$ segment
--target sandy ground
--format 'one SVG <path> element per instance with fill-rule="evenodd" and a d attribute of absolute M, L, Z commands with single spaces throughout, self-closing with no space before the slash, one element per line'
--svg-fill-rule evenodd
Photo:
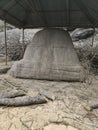
<path fill-rule="evenodd" d="M 12 90 L 16 88 L 24 90 L 28 95 L 33 96 L 40 92 L 45 94 L 51 97 L 52 101 L 48 99 L 48 102 L 44 104 L 34 105 L 22 107 L 11 107 L 1 106 L 0 109 L 0 130 L 54 130 L 83 130 L 98 130 L 98 109 L 96 109 L 92 111 L 90 111 L 90 105 L 94 104 L 94 103 L 98 102 L 98 77 L 93 75 L 94 76 L 90 76 L 89 81 L 88 79 L 86 83 L 72 82 L 59 82 L 40 80 L 20 79 L 16 79 L 12 77 L 8 74 L 1 74 L 0 77 L 0 92 L 5 92 L 9 90 Z"/>

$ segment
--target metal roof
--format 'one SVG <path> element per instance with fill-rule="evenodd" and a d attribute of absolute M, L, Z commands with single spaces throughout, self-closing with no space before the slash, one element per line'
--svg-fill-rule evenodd
<path fill-rule="evenodd" d="M 9 23 L 20 28 L 31 28 L 50 27 L 98 27 L 98 0 L 0 0 L 0 18 L 7 21 Z"/>

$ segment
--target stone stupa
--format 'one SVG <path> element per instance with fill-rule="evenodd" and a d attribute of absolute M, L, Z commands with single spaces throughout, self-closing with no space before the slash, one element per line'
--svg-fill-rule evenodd
<path fill-rule="evenodd" d="M 70 81 L 83 81 L 85 77 L 83 68 L 80 64 L 79 60 L 75 51 L 74 48 L 72 41 L 68 32 L 62 29 L 52 28 L 47 28 L 49 29 L 44 29 L 36 33 L 31 44 L 28 45 L 23 58 L 22 60 L 16 62 L 12 67 L 10 72 L 14 77 L 23 78 L 37 79 L 54 80 L 61 81 L 59 80 Z"/>

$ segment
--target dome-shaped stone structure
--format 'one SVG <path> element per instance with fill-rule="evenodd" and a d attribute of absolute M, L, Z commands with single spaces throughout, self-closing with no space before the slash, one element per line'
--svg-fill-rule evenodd
<path fill-rule="evenodd" d="M 23 78 L 46 79 L 49 80 L 57 80 L 76 81 L 83 81 L 84 79 L 83 69 L 79 62 L 76 52 L 75 52 L 73 44 L 69 34 L 65 30 L 61 29 L 53 28 L 49 28 L 51 29 L 45 29 L 40 31 L 36 33 L 33 39 L 32 44 L 29 44 L 25 52 L 23 60 L 17 62 L 12 66 L 11 73 L 13 76 Z"/>

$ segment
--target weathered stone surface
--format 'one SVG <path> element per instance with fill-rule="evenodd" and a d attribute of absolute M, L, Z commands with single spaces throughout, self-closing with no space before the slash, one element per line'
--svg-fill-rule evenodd
<path fill-rule="evenodd" d="M 58 80 L 77 81 L 83 81 L 84 79 L 83 69 L 79 62 L 78 58 L 75 51 L 70 37 L 68 33 L 65 31 L 61 29 L 45 29 L 41 31 L 37 32 L 33 39 L 32 44 L 29 44 L 25 52 L 23 60 L 20 61 L 15 63 L 11 70 L 12 75 L 16 77 L 25 78 L 45 79 L 52 80 Z"/>
<path fill-rule="evenodd" d="M 70 125 L 78 129 L 76 130 L 98 130 L 98 109 L 91 111 L 89 109 L 90 105 L 95 102 L 98 101 L 98 77 L 93 77 L 92 84 L 90 85 L 84 83 L 76 82 L 59 82 L 40 80 L 36 80 L 20 79 L 18 78 L 16 79 L 10 76 L 6 75 L 0 75 L 0 93 L 6 91 L 8 91 L 13 90 L 13 86 L 15 87 L 16 85 L 17 90 L 26 90 L 29 96 L 34 95 L 36 95 L 39 90 L 40 93 L 40 90 L 45 91 L 44 93 L 47 95 L 45 92 L 49 92 L 57 98 L 53 101 L 49 101 L 47 104 L 41 105 L 37 105 L 25 107 L 0 107 L 0 130 L 14 130 L 15 127 L 15 130 L 41 130 L 46 126 L 50 124 L 63 125 L 67 128 L 71 128 Z M 10 84 L 7 83 L 8 80 Z"/>
<path fill-rule="evenodd" d="M 47 126 L 42 129 L 43 130 L 78 130 L 76 128 L 69 126 L 61 125 L 51 124 Z"/>
<path fill-rule="evenodd" d="M 0 74 L 4 74 L 7 73 L 10 68 L 11 68 L 12 64 L 12 63 L 8 57 L 7 59 L 8 63 L 9 64 L 5 65 L 6 59 L 5 61 L 5 57 L 0 55 Z"/>
<path fill-rule="evenodd" d="M 75 29 L 71 34 L 73 40 L 85 39 L 92 36 L 94 34 L 95 30 L 92 28 L 85 29 L 83 28 L 77 28 L 79 29 Z"/>
<path fill-rule="evenodd" d="M 0 68 L 0 74 L 8 73 L 6 72 L 12 67 L 8 66 L 3 66 L 5 67 Z"/>

